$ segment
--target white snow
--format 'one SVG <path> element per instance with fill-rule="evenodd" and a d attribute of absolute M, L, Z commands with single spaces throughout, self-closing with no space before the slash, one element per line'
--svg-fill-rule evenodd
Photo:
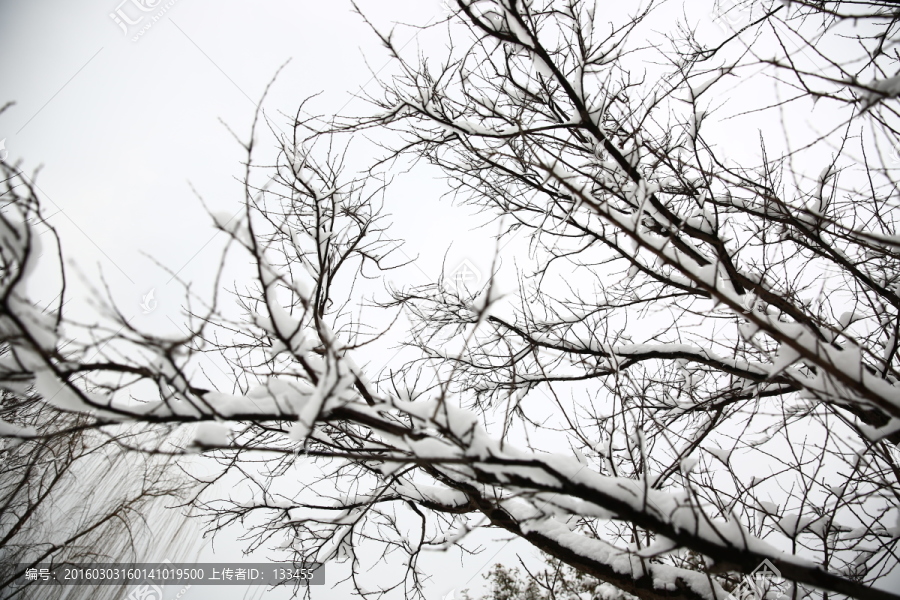
<path fill-rule="evenodd" d="M 0 437 L 12 437 L 25 438 L 37 436 L 37 430 L 32 427 L 24 427 L 15 425 L 2 420 L 0 420 Z"/>
<path fill-rule="evenodd" d="M 727 466 L 729 462 L 732 451 L 714 447 L 705 447 L 704 450 L 708 452 L 714 456 L 720 461 Z"/>
<path fill-rule="evenodd" d="M 697 458 L 686 457 L 680 461 L 680 467 L 681 471 L 685 474 L 691 473 L 696 467 L 700 460 Z"/>
<path fill-rule="evenodd" d="M 205 446 L 228 446 L 230 443 L 230 438 L 232 431 L 231 427 L 225 424 L 211 421 L 203 422 L 198 425 L 194 434 L 194 444 Z"/>

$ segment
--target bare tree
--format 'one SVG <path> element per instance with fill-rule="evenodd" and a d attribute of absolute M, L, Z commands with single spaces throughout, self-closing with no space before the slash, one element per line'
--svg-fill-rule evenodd
<path fill-rule="evenodd" d="M 687 25 L 664 45 L 645 41 L 657 11 L 651 2 L 617 24 L 590 3 L 459 3 L 459 14 L 470 35 L 443 60 L 407 64 L 388 36 L 381 36 L 403 69 L 376 101 L 382 112 L 352 127 L 393 127 L 407 137 L 398 150 L 437 164 L 449 177 L 458 197 L 506 219 L 508 237 L 528 231 L 534 251 L 518 310 L 494 314 L 479 308 L 496 301 L 489 283 L 479 301 L 432 285 L 396 295 L 418 318 L 416 346 L 427 360 L 445 362 L 448 389 L 469 399 L 480 410 L 502 409 L 504 433 L 519 423 L 535 423 L 523 398 L 538 388 L 564 417 L 568 443 L 611 475 L 639 480 L 649 489 L 679 489 L 686 504 L 747 527 L 760 538 L 790 540 L 785 548 L 856 581 L 872 583 L 895 566 L 896 418 L 897 263 L 895 165 L 877 149 L 896 145 L 895 110 L 888 101 L 897 96 L 891 42 L 898 11 L 889 3 L 856 4 L 846 13 L 842 3 L 732 3 L 731 13 L 745 11 L 738 31 L 712 47 Z M 811 101 L 829 119 L 816 131 L 760 127 L 760 162 L 735 162 L 733 150 L 711 122 L 728 107 L 709 98 L 732 76 L 745 81 L 761 69 L 779 83 L 741 111 L 790 119 L 791 105 Z M 682 546 L 739 565 L 742 543 L 728 542 L 738 553 L 698 546 L 662 530 L 632 517 L 617 533 L 646 559 Z M 468 343 L 457 356 L 447 355 L 446 344 L 465 336 Z M 867 26 L 846 41 L 846 29 L 862 20 Z M 579 525 L 602 539 L 593 522 L 582 519 Z M 745 463 L 770 466 L 762 477 Z M 788 136 L 808 137 L 793 146 Z"/>
<path fill-rule="evenodd" d="M 51 409 L 84 415 L 85 421 L 41 433 L 5 427 L 5 436 L 43 439 L 84 427 L 113 433 L 139 426 L 142 438 L 117 442 L 145 452 L 179 452 L 156 442 L 181 423 L 196 427 L 191 448 L 208 451 L 253 487 L 249 501 L 195 496 L 215 527 L 245 522 L 251 547 L 276 543 L 291 557 L 314 562 L 350 561 L 349 577 L 363 597 L 422 594 L 421 551 L 464 546 L 472 528 L 488 525 L 522 538 L 568 568 L 638 598 L 723 598 L 763 563 L 781 572 L 769 595 L 898 598 L 875 585 L 897 567 L 899 398 L 897 353 L 900 271 L 895 183 L 897 95 L 894 2 L 740 2 L 710 14 L 730 26 L 711 43 L 662 2 L 600 9 L 588 1 L 458 0 L 454 14 L 425 32 L 445 40 L 445 56 L 408 61 L 389 34 L 378 33 L 396 61 L 370 116 L 333 125 L 298 110 L 274 167 L 256 162 L 254 142 L 248 142 L 243 215 L 215 220 L 235 248 L 253 261 L 255 282 L 231 290 L 243 314 L 229 317 L 217 297 L 186 309 L 189 331 L 180 339 L 162 339 L 136 330 L 114 313 L 106 332 L 61 354 L 59 325 L 41 317 L 15 294 L 29 263 L 15 260 L 0 314 L 18 374 Z M 457 198 L 481 208 L 504 225 L 500 240 L 525 235 L 531 252 L 516 258 L 518 290 L 500 293 L 501 254 L 481 290 L 438 283 L 392 291 L 393 299 L 376 304 L 358 289 L 401 265 L 382 210 L 394 170 L 421 160 L 441 168 Z M 350 356 L 383 333 L 384 310 L 409 315 L 408 349 L 419 357 L 370 375 Z M 347 136 L 363 132 L 386 138 L 384 155 L 362 174 L 346 174 Z M 198 372 L 198 360 L 208 354 L 225 360 L 233 373 L 224 386 Z M 395 581 L 372 591 L 364 572 L 373 557 L 397 568 Z M 298 485 L 291 467 L 311 459 L 323 475 Z M 756 120 L 752 141 L 730 127 L 743 116 Z M 816 126 L 805 126 L 796 115 L 815 109 Z M 12 256 L 28 247 L 3 236 Z"/>

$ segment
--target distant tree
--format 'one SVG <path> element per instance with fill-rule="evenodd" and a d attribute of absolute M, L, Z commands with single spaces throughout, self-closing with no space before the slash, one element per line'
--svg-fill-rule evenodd
<path fill-rule="evenodd" d="M 191 522 L 173 518 L 165 511 L 186 500 L 191 481 L 172 468 L 171 462 L 152 455 L 140 456 L 124 452 L 115 439 L 104 438 L 92 431 L 77 431 L 77 424 L 86 422 L 84 418 L 57 413 L 48 418 L 43 418 L 48 411 L 32 397 L 24 407 L 5 393 L 0 415 L 6 426 L 32 427 L 37 433 L 68 423 L 76 429 L 65 435 L 4 444 L 0 470 L 0 598 L 31 598 L 43 600 L 84 598 L 94 600 L 123 598 L 129 586 L 81 585 L 76 588 L 18 586 L 26 569 L 41 566 L 80 563 L 129 563 L 184 559 L 196 546 L 196 529 Z"/>
<path fill-rule="evenodd" d="M 350 562 L 345 573 L 361 596 L 422 595 L 421 551 L 466 546 L 468 532 L 482 525 L 503 530 L 543 551 L 567 578 L 559 590 L 579 594 L 632 595 L 639 598 L 710 599 L 741 591 L 760 566 L 781 572 L 762 581 L 770 595 L 898 599 L 877 587 L 897 566 L 900 416 L 900 237 L 897 230 L 898 112 L 896 29 L 900 8 L 891 2 L 711 2 L 706 30 L 661 3 L 604 5 L 574 0 L 458 0 L 453 14 L 423 34 L 441 36 L 446 52 L 408 61 L 391 35 L 378 33 L 396 61 L 369 116 L 337 123 L 298 111 L 275 164 L 255 160 L 257 120 L 249 136 L 242 216 L 216 218 L 217 225 L 255 270 L 254 281 L 231 290 L 242 314 L 232 316 L 219 300 L 191 300 L 184 337 L 163 338 L 138 331 L 118 313 L 80 338 L 58 310 L 46 319 L 21 298 L 31 263 L 14 260 L 0 299 L 0 322 L 16 370 L 48 409 L 83 415 L 86 421 L 35 434 L 5 427 L 7 436 L 42 440 L 82 428 L 98 429 L 143 452 L 164 451 L 151 443 L 188 424 L 195 429 L 189 451 L 206 450 L 248 485 L 249 499 L 195 497 L 215 528 L 244 522 L 251 549 L 267 543 L 299 561 Z M 501 240 L 524 235 L 531 252 L 515 258 L 517 289 L 501 289 L 505 256 L 499 253 L 483 286 L 451 285 L 451 274 L 430 285 L 395 289 L 380 304 L 358 291 L 367 280 L 384 281 L 401 263 L 384 214 L 394 174 L 423 160 L 441 169 L 457 199 L 481 209 L 503 224 Z M 412 358 L 370 374 L 350 356 L 383 334 L 384 308 L 393 312 Z M 386 150 L 363 173 L 346 173 L 347 141 L 369 135 Z M 27 220 L 2 221 L 4 251 L 15 258 L 30 251 Z M 502 595 L 555 594 L 556 587 L 531 588 L 502 566 L 492 573 Z M 205 355 L 225 362 L 232 372 L 223 386 L 198 366 Z M 365 575 L 376 559 L 393 568 L 394 581 L 371 588 Z M 298 482 L 294 467 L 308 460 L 320 468 L 318 479 Z M 141 430 L 141 444 L 121 438 L 131 427 Z M 753 117 L 752 139 L 737 124 Z"/>
<path fill-rule="evenodd" d="M 480 596 L 477 600 L 631 600 L 638 597 L 622 591 L 614 586 L 576 569 L 543 553 L 542 557 L 546 566 L 539 571 L 533 571 L 526 568 L 508 567 L 499 563 L 495 564 L 482 577 L 488 581 L 488 591 Z M 703 571 L 703 558 L 687 550 L 678 554 L 678 564 L 683 567 Z M 725 590 L 734 593 L 738 585 L 723 581 Z M 469 590 L 463 590 L 460 595 L 463 600 L 473 600 Z"/>
<path fill-rule="evenodd" d="M 523 577 L 518 568 L 508 568 L 501 564 L 495 564 L 483 577 L 490 581 L 490 592 L 484 597 L 493 600 L 542 600 L 548 595 L 542 594 L 536 581 L 527 577 Z"/>
<path fill-rule="evenodd" d="M 626 600 L 635 597 L 626 594 L 611 585 L 602 582 L 555 559 L 545 557 L 549 567 L 536 574 L 526 570 L 524 574 L 518 567 L 508 567 L 497 563 L 482 577 L 490 582 L 488 592 L 480 597 L 480 600 Z M 469 594 L 466 590 L 462 596 L 468 600 Z"/>

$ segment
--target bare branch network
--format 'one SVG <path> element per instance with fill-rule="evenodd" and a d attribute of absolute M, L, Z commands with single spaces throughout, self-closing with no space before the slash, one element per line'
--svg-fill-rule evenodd
<path fill-rule="evenodd" d="M 279 145 L 277 165 L 265 164 L 248 141 L 242 213 L 215 221 L 230 241 L 218 273 L 236 253 L 253 263 L 254 278 L 205 299 L 186 293 L 186 331 L 178 340 L 140 331 L 109 301 L 102 322 L 76 323 L 64 315 L 66 280 L 59 240 L 44 221 L 32 180 L 5 162 L 0 235 L 0 384 L 4 390 L 0 431 L 20 464 L 63 439 L 97 439 L 141 456 L 203 452 L 219 462 L 218 476 L 197 479 L 186 502 L 205 514 L 210 530 L 244 522 L 250 549 L 273 543 L 295 561 L 348 564 L 344 573 L 362 597 L 421 596 L 427 575 L 418 564 L 422 551 L 467 547 L 473 529 L 492 526 L 522 539 L 597 584 L 604 597 L 725 599 L 765 560 L 785 579 L 764 597 L 900 598 L 878 584 L 897 568 L 900 531 L 900 358 L 900 244 L 896 179 L 900 171 L 898 5 L 893 2 L 711 2 L 705 27 L 690 22 L 689 7 L 657 2 L 613 7 L 580 0 L 457 0 L 445 18 L 420 32 L 443 51 L 407 57 L 391 34 L 372 28 L 394 59 L 364 117 L 312 117 L 300 106 L 285 137 L 258 113 L 249 140 L 266 124 Z M 528 255 L 497 255 L 483 287 L 469 290 L 444 276 L 425 286 L 388 285 L 409 259 L 399 256 L 387 215 L 395 177 L 416 168 L 440 169 L 454 198 L 501 224 L 497 246 L 520 235 Z M 8 486 L 15 462 L 2 467 L 0 547 L 10 542 L 29 500 Z M 354 355 L 400 328 L 403 358 L 374 373 L 354 362 Z M 51 302 L 29 296 L 27 283 L 48 268 L 36 255 L 58 252 L 59 295 Z M 241 476 L 255 491 L 249 502 L 208 496 L 207 488 L 225 476 Z M 365 580 L 372 561 L 388 564 L 393 580 L 374 589 Z M 354 169 L 350 139 L 368 141 L 368 165 Z M 295 481 L 301 463 L 319 469 L 315 481 Z M 155 493 L 166 494 L 164 471 L 149 470 Z M 210 358 L 226 366 L 226 379 L 207 373 Z M 500 289 L 503 270 L 514 271 L 515 289 Z M 360 291 L 375 284 L 386 290 L 376 300 Z M 176 443 L 188 428 L 192 442 Z"/>

